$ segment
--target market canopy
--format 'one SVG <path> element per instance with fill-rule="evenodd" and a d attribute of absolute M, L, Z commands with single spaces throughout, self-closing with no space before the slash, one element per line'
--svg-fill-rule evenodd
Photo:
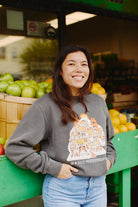
<path fill-rule="evenodd" d="M 56 12 L 66 11 L 68 12 L 77 11 L 91 12 L 89 13 L 101 14 L 111 16 L 118 16 L 123 18 L 127 18 L 131 19 L 138 20 L 138 1 L 136 0 L 87 0 L 28 0 L 0 0 L 0 4 L 7 6 L 20 8 L 21 9 L 25 9 L 44 10 Z"/>

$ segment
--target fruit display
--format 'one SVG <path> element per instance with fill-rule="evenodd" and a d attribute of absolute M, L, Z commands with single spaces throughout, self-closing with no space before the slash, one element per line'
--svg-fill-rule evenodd
<path fill-rule="evenodd" d="M 15 82 L 13 77 L 10 73 L 6 73 L 0 76 L 0 91 L 1 93 L 5 93 L 9 95 L 21 97 L 34 98 L 39 98 L 46 93 L 48 93 L 52 91 L 52 78 L 49 78 L 42 82 L 37 83 L 35 80 L 16 80 Z M 93 93 L 102 96 L 105 100 L 107 95 L 105 89 L 99 84 L 101 83 L 93 83 L 93 85 L 91 91 Z"/>
<path fill-rule="evenodd" d="M 93 83 L 93 85 L 91 91 L 93 93 L 98 95 L 102 95 L 106 94 L 106 92 L 104 88 L 98 83 Z"/>
<path fill-rule="evenodd" d="M 35 80 L 16 80 L 15 82 L 13 76 L 9 73 L 5 73 L 0 76 L 0 93 L 5 93 L 9 95 L 21 97 L 32 98 L 39 98 L 43 95 L 47 93 L 51 92 L 52 88 L 52 79 L 50 78 L 48 79 L 44 82 L 37 83 Z"/>
<path fill-rule="evenodd" d="M 8 139 L 3 138 L 5 137 L 0 137 L 0 155 L 4 155 L 5 147 L 8 140 Z"/>
<path fill-rule="evenodd" d="M 131 122 L 127 122 L 127 116 L 124 114 L 119 112 L 118 110 L 114 109 L 110 109 L 109 112 L 111 119 L 114 129 L 115 134 L 121 133 L 124 132 L 131 131 L 136 129 L 136 125 L 135 124 Z"/>
<path fill-rule="evenodd" d="M 100 95 L 103 99 L 104 97 L 104 101 L 107 97 L 107 94 L 105 90 L 101 85 L 102 84 L 95 82 L 97 83 L 93 83 L 93 85 L 90 91 L 95 94 Z"/>

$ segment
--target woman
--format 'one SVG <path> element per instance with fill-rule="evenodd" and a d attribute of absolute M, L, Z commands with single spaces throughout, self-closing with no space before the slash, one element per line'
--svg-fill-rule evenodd
<path fill-rule="evenodd" d="M 90 88 L 92 87 L 93 75 L 91 60 L 90 56 L 87 50 L 84 48 L 76 46 L 69 46 L 60 52 L 56 62 L 53 74 L 53 84 L 52 93 L 47 94 L 38 99 L 29 109 L 8 141 L 6 149 L 6 155 L 15 163 L 19 166 L 33 171 L 37 173 L 39 172 L 46 174 L 43 185 L 43 199 L 45 207 L 106 207 L 107 203 L 106 188 L 105 178 L 108 171 L 115 162 L 116 158 L 116 152 L 112 143 L 112 139 L 114 136 L 114 131 L 105 101 L 98 95 L 90 93 Z M 39 154 L 34 151 L 33 147 L 40 142 L 41 146 L 41 149 Z"/>

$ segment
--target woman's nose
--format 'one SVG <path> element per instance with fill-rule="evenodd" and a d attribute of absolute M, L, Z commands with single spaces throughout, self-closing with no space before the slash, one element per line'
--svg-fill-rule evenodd
<path fill-rule="evenodd" d="M 76 65 L 75 71 L 76 70 L 78 72 L 82 72 L 82 68 L 81 65 Z"/>

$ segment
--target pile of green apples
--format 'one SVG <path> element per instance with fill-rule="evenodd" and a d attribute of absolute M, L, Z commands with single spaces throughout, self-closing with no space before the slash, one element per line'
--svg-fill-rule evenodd
<path fill-rule="evenodd" d="M 52 88 L 52 83 L 50 83 L 46 81 L 37 83 L 35 80 L 18 80 L 14 81 L 14 77 L 9 73 L 5 73 L 0 76 L 0 93 L 5 93 L 9 95 L 21 97 L 34 98 L 39 98 L 43 95 L 47 93 L 51 92 Z"/>

